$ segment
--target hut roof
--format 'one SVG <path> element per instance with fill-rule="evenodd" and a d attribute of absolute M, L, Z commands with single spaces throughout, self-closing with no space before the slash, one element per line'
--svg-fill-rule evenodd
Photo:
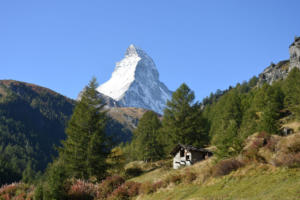
<path fill-rule="evenodd" d="M 206 153 L 211 153 L 212 155 L 212 152 L 206 149 L 202 148 L 197 148 L 190 145 L 177 144 L 173 149 L 170 154 L 174 156 L 176 155 L 178 151 L 182 148 L 187 149 L 189 151 L 196 151 Z"/>

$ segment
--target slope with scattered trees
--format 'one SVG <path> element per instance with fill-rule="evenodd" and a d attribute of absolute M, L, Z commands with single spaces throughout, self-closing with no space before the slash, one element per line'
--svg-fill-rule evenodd
<path fill-rule="evenodd" d="M 300 112 L 300 69 L 294 68 L 284 80 L 279 80 L 271 85 L 265 84 L 257 87 L 257 79 L 253 78 L 248 82 L 231 87 L 227 90 L 201 103 L 194 101 L 195 97 L 193 92 L 186 84 L 182 84 L 173 94 L 172 99 L 167 102 L 167 106 L 162 117 L 150 111 L 144 113 L 135 130 L 132 141 L 125 143 L 113 148 L 113 144 L 106 131 L 107 113 L 103 108 L 102 102 L 96 92 L 97 83 L 93 79 L 87 87 L 82 98 L 77 104 L 66 129 L 67 137 L 60 149 L 59 157 L 52 163 L 48 167 L 45 174 L 39 180 L 38 186 L 34 188 L 25 184 L 7 186 L 0 189 L 0 195 L 6 195 L 5 191 L 10 187 L 27 188 L 26 199 L 130 199 L 134 198 L 143 199 L 191 199 L 200 197 L 204 199 L 228 198 L 235 199 L 254 199 L 258 196 L 264 199 L 295 199 L 299 198 L 300 137 L 299 128 Z M 178 170 L 171 170 L 169 151 L 177 143 L 189 144 L 198 147 L 209 145 L 215 146 L 215 156 L 198 164 Z M 287 136 L 282 136 L 282 128 L 292 123 L 295 133 Z M 289 193 L 281 194 L 289 188 Z M 271 185 L 272 189 L 262 186 Z M 284 179 L 287 183 L 282 185 Z M 275 190 L 280 192 L 271 192 Z"/>
<path fill-rule="evenodd" d="M 58 155 L 56 147 L 61 146 L 61 141 L 66 138 L 65 128 L 67 123 L 71 116 L 76 102 L 49 89 L 32 84 L 10 80 L 2 80 L 0 83 L 0 178 L 0 185 L 15 182 L 22 179 L 26 182 L 31 182 L 34 177 L 40 174 L 39 171 L 43 172 L 49 163 Z M 129 141 L 132 136 L 132 132 L 136 125 L 139 119 L 146 110 L 135 108 L 115 108 L 110 110 L 107 117 L 106 132 L 113 140 L 115 145 L 123 141 Z"/>

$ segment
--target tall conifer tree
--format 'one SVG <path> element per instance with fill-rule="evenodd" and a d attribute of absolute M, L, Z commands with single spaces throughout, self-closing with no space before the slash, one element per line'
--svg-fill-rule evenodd
<path fill-rule="evenodd" d="M 133 145 L 134 145 L 137 151 L 137 156 L 139 160 L 150 161 L 158 160 L 158 159 L 162 158 L 163 154 L 163 150 L 161 145 L 158 139 L 159 131 L 161 124 L 160 120 L 158 118 L 157 114 L 152 111 L 147 111 L 140 120 L 137 128 L 134 133 Z"/>
<path fill-rule="evenodd" d="M 217 146 L 218 150 L 217 154 L 220 157 L 227 157 L 238 153 L 241 149 L 242 144 L 241 143 L 241 139 L 239 134 L 239 130 L 242 120 L 242 116 L 241 101 L 239 93 L 237 89 L 233 89 L 225 94 L 215 106 L 214 118 L 212 120 L 212 125 L 210 130 L 210 134 L 212 138 L 212 143 Z"/>
<path fill-rule="evenodd" d="M 284 103 L 287 108 L 293 113 L 296 118 L 300 119 L 300 75 L 300 71 L 298 68 L 294 68 L 289 74 L 283 85 L 283 88 L 285 95 Z"/>
<path fill-rule="evenodd" d="M 265 131 L 269 133 L 277 133 L 279 129 L 280 125 L 279 126 L 280 111 L 283 107 L 283 102 L 284 96 L 282 92 L 280 87 L 275 83 L 271 86 L 267 84 L 263 85 L 262 88 L 260 88 L 255 96 L 254 101 L 254 106 L 258 112 L 260 116 L 259 115 L 258 126 L 258 131 Z"/>
<path fill-rule="evenodd" d="M 165 108 L 164 113 L 162 133 L 162 137 L 166 145 L 166 151 L 169 152 L 176 144 L 180 143 L 188 145 L 202 146 L 208 143 L 207 121 L 205 119 L 202 114 L 201 106 L 198 102 L 194 103 L 195 97 L 194 93 L 184 82 L 173 94 L 171 100 L 167 102 L 166 110 Z"/>
<path fill-rule="evenodd" d="M 104 129 L 105 129 L 106 119 L 106 113 L 103 109 L 104 105 L 96 90 L 98 85 L 96 80 L 94 77 L 85 88 L 78 103 L 75 108 L 66 130 L 67 138 L 63 143 L 63 148 L 60 150 L 66 165 L 72 176 L 79 178 L 87 178 L 90 176 L 96 176 L 97 178 L 101 178 L 105 171 L 105 160 L 107 155 L 107 151 L 106 147 L 107 141 Z"/>

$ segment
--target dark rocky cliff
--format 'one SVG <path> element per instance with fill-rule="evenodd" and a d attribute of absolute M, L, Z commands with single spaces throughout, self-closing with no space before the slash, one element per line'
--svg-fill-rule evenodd
<path fill-rule="evenodd" d="M 259 76 L 258 86 L 259 85 L 261 85 L 265 83 L 272 84 L 274 81 L 279 80 L 286 78 L 288 74 L 291 70 L 292 69 L 296 67 L 300 69 L 300 37 L 295 37 L 295 41 L 291 44 L 289 48 L 290 58 L 289 60 L 284 60 L 277 63 L 278 64 L 271 63 L 271 65 L 264 70 Z"/>

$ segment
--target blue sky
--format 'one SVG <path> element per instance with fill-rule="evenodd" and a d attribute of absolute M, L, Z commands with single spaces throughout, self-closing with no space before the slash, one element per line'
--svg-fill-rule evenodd
<path fill-rule="evenodd" d="M 154 59 L 160 74 L 160 78 L 171 90 L 175 90 L 183 82 L 187 83 L 195 93 L 198 100 L 219 89 L 225 89 L 262 72 L 270 63 L 289 58 L 288 48 L 296 35 L 300 35 L 300 17 L 299 13 L 300 1 L 296 0 L 218 0 L 184 0 L 153 0 L 149 1 L 133 0 L 91 0 L 87 1 L 69 0 L 46 0 L 42 1 L 4 0 L 0 2 L 0 79 L 13 79 L 32 83 L 47 87 L 74 99 L 82 88 L 86 85 L 93 75 L 97 77 L 100 84 L 109 79 L 116 63 L 122 58 L 127 47 L 132 43 L 142 48 Z"/>

